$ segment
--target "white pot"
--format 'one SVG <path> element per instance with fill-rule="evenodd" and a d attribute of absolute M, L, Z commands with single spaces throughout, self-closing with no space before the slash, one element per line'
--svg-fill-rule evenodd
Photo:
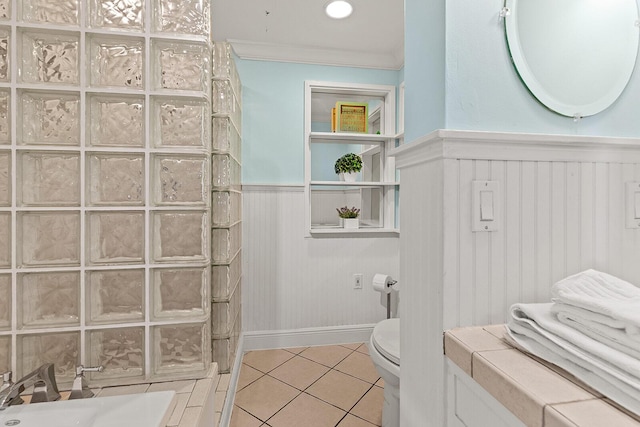
<path fill-rule="evenodd" d="M 347 218 L 343 219 L 344 223 L 344 228 L 347 229 L 358 229 L 359 227 L 359 218 Z"/>
<path fill-rule="evenodd" d="M 340 178 L 342 181 L 349 182 L 356 182 L 357 172 L 352 172 L 350 173 L 340 173 Z"/>

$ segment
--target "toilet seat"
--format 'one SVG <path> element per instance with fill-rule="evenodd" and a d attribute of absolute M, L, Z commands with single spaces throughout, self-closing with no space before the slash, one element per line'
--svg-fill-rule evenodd
<path fill-rule="evenodd" d="M 392 318 L 380 322 L 374 327 L 371 339 L 371 341 L 377 351 L 389 361 L 398 366 L 400 366 L 400 318 Z"/>

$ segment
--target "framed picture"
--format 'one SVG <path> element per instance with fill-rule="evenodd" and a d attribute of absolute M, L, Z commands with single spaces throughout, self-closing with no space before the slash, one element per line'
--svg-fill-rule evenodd
<path fill-rule="evenodd" d="M 368 133 L 368 103 L 342 102 L 337 102 L 335 107 L 336 125 L 336 132 L 343 132 Z"/>

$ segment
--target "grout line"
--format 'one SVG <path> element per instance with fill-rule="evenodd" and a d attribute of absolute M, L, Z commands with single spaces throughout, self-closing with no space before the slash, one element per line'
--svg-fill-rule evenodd
<path fill-rule="evenodd" d="M 311 361 L 312 362 L 317 363 L 323 366 L 325 366 L 331 369 L 333 369 L 339 364 L 347 358 L 353 353 L 356 351 L 352 350 L 345 347 L 342 347 L 350 351 L 350 353 L 348 354 L 343 358 L 338 361 L 335 365 L 331 366 L 326 365 L 320 362 L 318 362 L 302 355 L 302 351 L 298 356 L 306 359 Z"/>
<path fill-rule="evenodd" d="M 265 423 L 266 423 L 280 412 L 292 402 L 300 396 L 303 392 L 299 392 L 298 394 L 280 408 L 273 414 L 270 417 L 263 421 Z"/>

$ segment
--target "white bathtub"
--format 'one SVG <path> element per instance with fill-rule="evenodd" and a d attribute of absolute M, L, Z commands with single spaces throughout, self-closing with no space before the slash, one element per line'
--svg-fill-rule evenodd
<path fill-rule="evenodd" d="M 175 405 L 175 391 L 170 391 L 156 392 L 108 397 L 101 397 L 85 399 L 31 404 L 12 406 L 0 412 L 0 427 L 8 426 L 29 427 L 110 427 L 114 426 L 123 427 L 165 427 Z"/>

